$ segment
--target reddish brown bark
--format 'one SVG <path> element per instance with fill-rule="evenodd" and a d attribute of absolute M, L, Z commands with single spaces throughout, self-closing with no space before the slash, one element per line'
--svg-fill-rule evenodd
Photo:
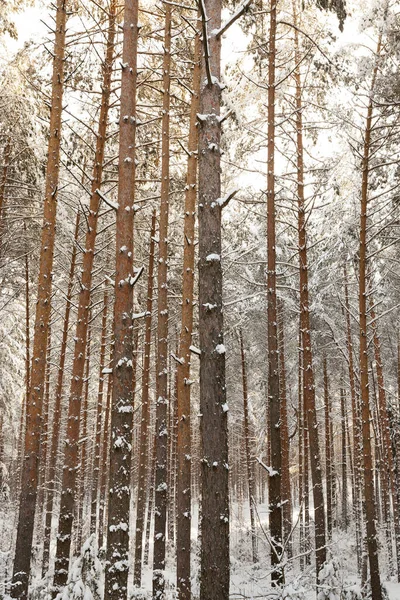
<path fill-rule="evenodd" d="M 228 414 L 226 402 L 225 363 L 225 347 L 223 341 L 222 280 L 221 247 L 221 207 L 218 201 L 221 197 L 221 162 L 220 158 L 221 136 L 220 108 L 221 102 L 221 37 L 212 34 L 206 41 L 203 33 L 203 53 L 210 56 L 203 60 L 201 77 L 200 110 L 201 117 L 199 125 L 199 207 L 198 216 L 199 238 L 199 317 L 200 363 L 200 415 L 201 455 L 201 503 L 200 600 L 227 600 L 229 596 L 229 519 Z M 210 32 L 217 30 L 221 27 L 221 0 L 204 0 L 207 24 L 202 27 Z"/>
<path fill-rule="evenodd" d="M 57 197 L 60 162 L 60 151 L 65 59 L 65 32 L 67 16 L 67 0 L 57 0 L 57 6 L 52 83 L 52 93 L 44 205 L 44 210 L 40 257 L 36 311 L 32 358 L 31 377 L 27 412 L 21 492 L 11 591 L 12 597 L 27 600 L 28 587 L 38 481 L 38 464 L 42 419 L 42 410 L 48 330 L 50 320 L 52 280 L 55 236 Z"/>
<path fill-rule="evenodd" d="M 81 406 L 88 331 L 90 302 L 91 298 L 92 277 L 100 200 L 98 191 L 101 185 L 102 179 L 111 85 L 114 51 L 116 0 L 110 0 L 107 41 L 103 69 L 103 76 L 101 102 L 95 154 L 91 184 L 91 194 L 82 266 L 82 274 L 79 297 L 71 383 L 69 398 L 68 416 L 63 471 L 61 501 L 54 575 L 54 597 L 67 582 L 69 563 L 72 527 L 74 516 L 77 478 L 79 428 L 79 421 Z"/>
<path fill-rule="evenodd" d="M 197 160 L 198 138 L 197 115 L 199 108 L 201 61 L 201 43 L 199 33 L 195 41 L 191 108 L 189 130 L 188 151 L 190 155 L 188 159 L 184 214 L 184 246 L 181 330 L 179 344 L 179 361 L 177 365 L 177 588 L 180 600 L 190 600 L 191 594 L 190 564 L 191 530 L 191 471 L 192 459 L 191 422 L 191 383 L 190 379 L 191 359 L 190 346 L 192 342 L 195 256 L 195 223 L 197 188 Z"/>
<path fill-rule="evenodd" d="M 132 356 L 133 350 L 132 325 L 134 273 L 133 266 L 133 239 L 136 157 L 136 118 L 137 54 L 138 32 L 138 3 L 133 0 L 125 0 L 124 11 L 119 150 L 118 205 L 116 212 L 116 263 L 114 313 L 114 347 L 111 425 L 110 463 L 108 494 L 107 560 L 105 578 L 105 600 L 118 600 L 127 594 L 129 558 L 130 486 L 133 422 L 133 371 Z"/>

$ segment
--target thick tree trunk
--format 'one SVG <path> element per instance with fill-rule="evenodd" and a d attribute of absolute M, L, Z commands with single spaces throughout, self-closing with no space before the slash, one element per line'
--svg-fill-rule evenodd
<path fill-rule="evenodd" d="M 66 585 L 68 575 L 71 535 L 74 515 L 77 480 L 79 425 L 84 377 L 85 360 L 87 344 L 92 281 L 92 277 L 100 200 L 98 191 L 101 186 L 102 178 L 107 128 L 114 49 L 116 10 L 116 0 L 110 0 L 108 30 L 106 51 L 103 67 L 103 79 L 101 101 L 95 156 L 91 184 L 91 194 L 84 251 L 82 265 L 82 274 L 79 297 L 73 361 L 64 458 L 61 501 L 55 563 L 54 586 L 54 596 Z"/>
<path fill-rule="evenodd" d="M 103 427 L 103 435 L 101 443 L 101 464 L 99 488 L 99 497 L 98 538 L 98 548 L 103 548 L 105 535 L 104 531 L 108 505 L 106 492 L 109 473 L 109 457 L 110 435 L 110 422 L 113 380 L 112 370 L 114 351 L 114 344 L 110 344 L 110 354 L 108 372 L 108 380 L 106 402 Z"/>
<path fill-rule="evenodd" d="M 197 115 L 199 108 L 201 62 L 201 41 L 198 33 L 195 41 L 191 107 L 190 118 L 188 148 L 190 155 L 188 159 L 184 214 L 184 241 L 182 307 L 181 328 L 177 369 L 177 534 L 177 587 L 179 600 L 190 600 L 191 596 L 190 560 L 191 556 L 191 467 L 193 459 L 192 452 L 191 429 L 191 382 L 190 378 L 191 360 L 190 346 L 192 342 L 194 290 L 195 246 L 195 223 L 197 188 L 197 162 L 198 138 Z"/>
<path fill-rule="evenodd" d="M 269 521 L 271 545 L 271 577 L 273 584 L 279 585 L 283 583 L 283 573 L 280 567 L 282 551 L 281 461 L 281 430 L 279 371 L 279 359 L 277 321 L 276 266 L 275 177 L 275 71 L 276 49 L 277 9 L 277 0 L 270 0 L 270 22 L 269 45 L 268 74 L 268 121 L 267 198 L 267 301 L 268 327 L 268 391 L 269 419 L 268 423 L 270 454 L 269 499 Z"/>
<path fill-rule="evenodd" d="M 37 299 L 33 345 L 31 377 L 27 412 L 21 492 L 11 594 L 13 598 L 27 599 L 33 534 L 38 481 L 38 464 L 42 419 L 42 410 L 48 330 L 50 319 L 52 280 L 56 219 L 57 196 L 60 162 L 60 152 L 65 59 L 65 35 L 68 0 L 57 0 L 57 6 L 52 83 L 52 92 L 48 152 L 45 189 L 44 210 L 40 257 Z"/>
<path fill-rule="evenodd" d="M 125 0 L 124 12 L 120 120 L 118 199 L 118 207 L 116 211 L 116 263 L 114 317 L 114 346 L 111 424 L 110 464 L 108 494 L 107 560 L 105 578 L 105 600 L 118 600 L 127 594 L 129 558 L 130 486 L 133 422 L 133 403 L 132 324 L 134 276 L 133 263 L 133 239 L 136 156 L 136 117 L 137 55 L 138 31 L 138 3 L 133 0 Z"/>
<path fill-rule="evenodd" d="M 49 559 L 51 536 L 51 529 L 56 488 L 56 477 L 57 461 L 60 438 L 61 418 L 62 406 L 61 408 L 65 364 L 68 336 L 72 296 L 75 277 L 75 270 L 78 238 L 79 234 L 80 212 L 78 212 L 76 216 L 74 239 L 72 247 L 71 259 L 66 298 L 66 305 L 64 318 L 59 361 L 55 394 L 53 417 L 53 423 L 48 471 L 46 483 L 45 520 L 42 565 L 42 577 L 47 572 L 49 565 Z"/>
<path fill-rule="evenodd" d="M 221 238 L 221 207 L 218 201 L 221 197 L 220 147 L 221 137 L 220 107 L 221 99 L 221 38 L 210 34 L 208 40 L 203 37 L 203 51 L 206 56 L 202 66 L 200 102 L 199 147 L 199 303 L 200 369 L 201 488 L 202 500 L 201 505 L 200 600 L 227 600 L 229 596 L 229 488 L 228 445 L 228 408 L 226 402 L 225 363 L 225 349 L 223 337 Z M 218 30 L 221 25 L 221 0 L 205 0 L 205 10 L 208 22 L 202 27 L 210 32 Z"/>
<path fill-rule="evenodd" d="M 134 584 L 140 588 L 141 583 L 142 561 L 143 535 L 145 519 L 147 490 L 149 445 L 150 413 L 150 398 L 149 393 L 151 358 L 151 337 L 153 301 L 153 288 L 156 222 L 156 214 L 154 210 L 152 217 L 150 240 L 147 295 L 145 325 L 144 358 L 142 380 L 142 385 L 140 437 L 138 486 L 137 493 L 136 518 L 136 528 L 134 570 Z"/>
<path fill-rule="evenodd" d="M 240 330 L 241 363 L 242 367 L 243 403 L 244 419 L 245 460 L 247 471 L 248 496 L 250 511 L 250 517 L 252 544 L 252 557 L 254 563 L 258 562 L 257 543 L 255 520 L 255 511 L 254 466 L 254 457 L 250 445 L 250 426 L 248 402 L 247 368 L 242 332 Z"/>
<path fill-rule="evenodd" d="M 168 478 L 167 468 L 168 438 L 168 296 L 168 240 L 170 145 L 170 86 L 172 7 L 166 3 L 165 12 L 163 80 L 162 145 L 160 220 L 159 229 L 158 300 L 157 381 L 156 422 L 157 453 L 156 458 L 155 491 L 154 542 L 153 567 L 153 598 L 160 600 L 164 597 L 165 577 L 165 563 Z"/>

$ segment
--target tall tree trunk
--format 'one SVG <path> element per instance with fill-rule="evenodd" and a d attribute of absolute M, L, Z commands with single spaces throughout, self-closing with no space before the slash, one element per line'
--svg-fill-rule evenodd
<path fill-rule="evenodd" d="M 136 128 L 137 47 L 138 41 L 138 2 L 131 0 L 125 0 L 124 9 L 120 122 L 118 198 L 118 207 L 116 211 L 116 261 L 114 319 L 114 346 L 111 424 L 110 464 L 108 495 L 107 561 L 105 577 L 105 600 L 118 600 L 127 594 L 129 559 L 130 480 L 133 419 L 133 406 L 132 323 L 134 274 L 133 267 L 133 237 L 134 213 L 133 208 L 135 192 Z"/>
<path fill-rule="evenodd" d="M 247 368 L 242 332 L 240 330 L 241 363 L 242 367 L 243 403 L 244 415 L 244 427 L 245 453 L 247 473 L 248 491 L 248 495 L 250 511 L 250 517 L 252 544 L 252 557 L 255 564 L 258 560 L 255 520 L 255 511 L 254 466 L 254 457 L 250 447 L 250 426 L 248 402 Z"/>
<path fill-rule="evenodd" d="M 281 495 L 283 531 L 283 541 L 289 557 L 292 557 L 292 542 L 291 538 L 292 528 L 292 503 L 291 492 L 290 469 L 290 445 L 288 424 L 287 405 L 286 375 L 285 358 L 284 312 L 283 307 L 283 302 L 279 302 L 278 331 L 279 361 L 280 402 L 281 428 L 281 448 L 282 460 Z"/>
<path fill-rule="evenodd" d="M 302 357 L 302 338 L 300 325 L 300 321 L 299 324 L 298 355 L 298 450 L 299 492 L 298 496 L 299 508 L 299 536 L 300 570 L 304 570 L 305 560 L 304 554 L 305 548 L 305 538 L 304 523 L 305 513 L 304 509 L 305 505 L 305 489 L 304 466 L 304 434 L 305 430 L 304 423 L 303 386 L 302 380 L 303 378 Z"/>
<path fill-rule="evenodd" d="M 277 319 L 276 265 L 275 166 L 275 78 L 277 11 L 277 0 L 270 0 L 270 22 L 268 68 L 268 119 L 267 172 L 267 295 L 268 333 L 268 371 L 269 437 L 270 450 L 269 503 L 269 521 L 271 545 L 271 577 L 273 584 L 279 585 L 283 583 L 283 573 L 280 567 L 282 550 L 282 516 L 281 493 L 281 437 L 279 373 L 279 361 Z"/>
<path fill-rule="evenodd" d="M 103 76 L 101 102 L 96 143 L 96 147 L 91 184 L 91 193 L 82 266 L 82 276 L 80 288 L 70 391 L 67 428 L 64 458 L 61 501 L 56 553 L 56 560 L 54 578 L 54 597 L 67 582 L 72 529 L 74 514 L 77 478 L 79 428 L 79 421 L 84 380 L 84 373 L 88 331 L 92 281 L 92 276 L 100 201 L 99 189 L 102 181 L 111 84 L 113 65 L 116 12 L 116 0 L 110 0 L 107 41 L 105 57 L 103 64 Z"/>
<path fill-rule="evenodd" d="M 104 544 L 104 531 L 108 504 L 106 491 L 109 472 L 109 457 L 110 435 L 110 422 L 113 380 L 112 370 L 114 351 L 114 343 L 110 344 L 110 353 L 108 373 L 108 380 L 105 410 L 103 428 L 103 435 L 101 445 L 101 464 L 99 488 L 99 495 L 100 499 L 99 504 L 98 531 L 98 547 L 102 548 Z"/>
<path fill-rule="evenodd" d="M 316 571 L 318 575 L 326 559 L 326 542 L 324 497 L 322 481 L 322 473 L 315 399 L 315 388 L 310 326 L 308 276 L 307 243 L 305 209 L 303 125 L 303 119 L 302 86 L 300 68 L 301 60 L 299 48 L 298 29 L 295 28 L 295 60 L 296 68 L 294 74 L 296 86 L 296 126 L 297 148 L 297 182 L 298 216 L 299 255 L 300 269 L 300 313 L 303 344 L 303 374 L 305 417 L 307 421 L 310 452 L 310 460 L 314 506 Z M 295 24 L 297 20 L 295 12 L 294 18 Z"/>
<path fill-rule="evenodd" d="M 55 236 L 57 198 L 60 162 L 60 151 L 65 58 L 65 36 L 68 0 L 57 0 L 57 9 L 55 29 L 55 39 L 52 82 L 52 93 L 44 206 L 36 311 L 33 346 L 31 377 L 27 412 L 21 492 L 11 591 L 12 598 L 27 599 L 29 578 L 38 481 L 38 464 L 42 419 L 42 410 L 48 330 L 50 319 L 52 282 Z"/>
<path fill-rule="evenodd" d="M 134 570 L 134 584 L 139 587 L 141 585 L 143 534 L 145 520 L 147 491 L 148 467 L 149 443 L 150 417 L 150 402 L 149 391 L 150 377 L 152 312 L 153 308 L 153 288 L 156 222 L 156 214 L 154 210 L 152 217 L 150 239 L 147 298 L 145 324 L 144 358 L 142 380 L 142 397 L 140 433 L 139 467 L 137 497 L 136 514 L 136 528 Z"/>
<path fill-rule="evenodd" d="M 327 516 L 327 534 L 330 539 L 332 536 L 333 523 L 332 506 L 332 466 L 331 447 L 332 443 L 331 438 L 331 410 L 329 390 L 329 384 L 327 368 L 327 362 L 326 357 L 324 357 L 323 364 L 324 386 L 325 422 L 325 466 L 326 488 Z"/>
<path fill-rule="evenodd" d="M 161 191 L 159 232 L 158 299 L 157 383 L 156 422 L 157 452 L 156 458 L 155 491 L 154 542 L 153 567 L 153 598 L 161 600 L 164 596 L 165 578 L 165 562 L 168 477 L 167 469 L 168 441 L 168 285 L 168 228 L 169 206 L 170 132 L 170 86 L 172 7 L 166 3 L 165 12 L 163 75 L 163 98 L 162 135 L 161 152 L 162 156 L 161 173 Z"/>
<path fill-rule="evenodd" d="M 96 530 L 96 525 L 98 518 L 98 505 L 99 483 L 100 463 L 101 441 L 102 421 L 104 397 L 104 383 L 106 373 L 103 372 L 105 369 L 107 335 L 108 292 L 105 288 L 103 302 L 102 322 L 99 369 L 99 378 L 97 398 L 96 416 L 95 421 L 95 430 L 94 451 L 91 488 L 91 504 L 90 527 L 90 533 L 94 534 Z"/>
<path fill-rule="evenodd" d="M 221 249 L 221 207 L 218 201 L 221 197 L 220 147 L 221 137 L 221 123 L 219 119 L 221 99 L 221 37 L 212 34 L 206 39 L 207 33 L 203 37 L 203 53 L 205 57 L 202 65 L 200 103 L 199 146 L 199 209 L 198 216 L 199 238 L 199 310 L 200 364 L 201 494 L 201 500 L 200 600 L 227 600 L 229 596 L 229 490 L 228 451 L 228 408 L 226 402 L 225 363 L 225 348 L 223 341 L 222 278 Z M 204 0 L 207 23 L 202 27 L 212 33 L 221 27 L 221 0 Z"/>
<path fill-rule="evenodd" d="M 179 360 L 177 366 L 177 533 L 177 587 L 179 600 L 190 600 L 191 596 L 190 560 L 191 556 L 191 470 L 192 460 L 191 421 L 191 382 L 190 378 L 191 360 L 190 346 L 192 341 L 193 320 L 195 251 L 195 223 L 197 188 L 197 162 L 198 138 L 197 115 L 199 108 L 201 62 L 201 42 L 199 32 L 195 40 L 191 106 L 188 147 L 189 159 L 188 157 L 184 215 L 184 241 L 182 306 L 181 329 L 179 344 Z"/>
<path fill-rule="evenodd" d="M 49 460 L 48 472 L 46 480 L 45 521 L 43 546 L 42 569 L 42 576 L 44 576 L 49 566 L 49 558 L 51 538 L 51 529 L 56 488 L 56 475 L 58 451 L 59 449 L 62 405 L 62 396 L 65 364 L 71 307 L 71 303 L 74 284 L 77 248 L 79 234 L 80 216 L 80 212 L 77 212 L 75 226 L 74 238 L 72 248 L 70 268 L 68 279 L 65 313 L 64 318 L 59 361 L 53 413 L 53 422 Z"/>
<path fill-rule="evenodd" d="M 359 275 L 359 329 L 360 347 L 359 351 L 360 369 L 360 378 L 363 456 L 364 474 L 364 494 L 366 517 L 367 542 L 369 562 L 372 596 L 375 600 L 382 600 L 382 594 L 380 577 L 376 523 L 376 513 L 372 461 L 369 396 L 368 367 L 367 314 L 367 223 L 369 184 L 369 171 L 373 114 L 373 98 L 378 70 L 378 61 L 374 70 L 371 86 L 371 97 L 368 107 L 364 139 L 364 150 L 362 162 L 362 179 L 360 213 Z M 381 48 L 381 38 L 380 36 L 376 55 L 379 59 Z"/>
<path fill-rule="evenodd" d="M 346 439 L 346 399 L 344 387 L 341 387 L 340 392 L 341 423 L 341 462 L 342 470 L 341 468 L 342 482 L 342 527 L 346 532 L 349 524 L 348 509 L 348 496 L 347 473 L 347 462 Z"/>
<path fill-rule="evenodd" d="M 90 367 L 91 341 L 91 326 L 90 324 L 91 318 L 89 318 L 89 324 L 87 340 L 87 344 L 85 362 L 84 387 L 84 400 L 81 409 L 80 421 L 81 423 L 81 429 L 79 443 L 80 447 L 78 495 L 77 495 L 76 518 L 75 534 L 76 538 L 75 549 L 75 555 L 79 555 L 81 550 L 83 534 L 84 520 L 85 488 L 86 488 L 87 472 L 88 438 L 89 389 Z"/>
<path fill-rule="evenodd" d="M 400 531 L 399 514 L 397 498 L 396 483 L 394 475 L 395 470 L 392 449 L 390 434 L 390 424 L 388 416 L 386 393 L 384 378 L 381 348 L 376 321 L 376 315 L 371 294 L 370 299 L 370 316 L 372 324 L 374 353 L 376 368 L 378 389 L 379 423 L 381 434 L 384 460 L 382 472 L 382 477 L 386 478 L 392 499 L 393 519 L 395 534 L 396 553 L 397 563 L 397 579 L 399 579 L 400 571 Z M 390 499 L 388 505 L 388 515 L 390 520 Z M 391 526 L 390 521 L 386 524 L 390 533 Z"/>
<path fill-rule="evenodd" d="M 361 494 L 361 488 L 363 475 L 361 461 L 362 463 L 361 447 L 360 424 L 360 415 L 359 404 L 357 396 L 354 367 L 353 348 L 350 315 L 350 307 L 348 289 L 348 278 L 346 265 L 344 265 L 344 280 L 346 327 L 346 342 L 348 358 L 348 366 L 350 387 L 352 410 L 352 414 L 354 459 L 355 495 L 353 499 L 354 514 L 356 530 L 357 558 L 359 574 L 362 569 L 362 552 L 363 554 L 361 523 L 362 517 Z"/>

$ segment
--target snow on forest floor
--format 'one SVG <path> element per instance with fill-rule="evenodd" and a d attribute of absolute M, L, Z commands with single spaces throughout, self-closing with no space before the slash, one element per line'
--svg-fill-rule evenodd
<path fill-rule="evenodd" d="M 242 508 L 234 503 L 231 513 L 231 573 L 230 596 L 233 600 L 271 600 L 279 597 L 288 600 L 316 600 L 315 577 L 313 567 L 308 565 L 301 573 L 298 556 L 287 563 L 285 570 L 286 586 L 281 596 L 274 592 L 270 585 L 269 548 L 268 541 L 263 533 L 268 523 L 268 510 L 266 505 L 258 505 L 258 562 L 254 564 L 252 560 L 248 507 Z M 326 578 L 318 600 L 360 600 L 360 582 L 357 576 L 357 559 L 353 530 L 348 532 L 336 531 L 329 549 L 331 560 L 325 570 Z M 97 558 L 97 551 L 89 539 L 85 544 L 83 555 L 74 561 L 71 570 L 69 588 L 62 594 L 62 600 L 101 600 L 103 584 L 103 566 Z M 199 547 L 197 539 L 197 510 L 195 509 L 192 521 L 192 584 L 193 598 L 198 598 L 199 590 Z M 146 565 L 143 569 L 142 585 L 140 589 L 133 587 L 132 577 L 130 578 L 129 593 L 130 600 L 142 600 L 151 598 L 152 578 L 152 568 Z M 1 524 L 2 566 L 0 576 L 0 600 L 4 599 L 5 578 L 10 576 L 11 556 L 5 549 L 5 532 L 10 533 L 10 522 Z M 175 556 L 172 548 L 167 545 L 166 592 L 166 600 L 175 600 Z M 34 573 L 31 600 L 47 600 L 51 598 L 50 589 L 50 581 L 40 580 L 38 573 Z M 400 600 L 400 584 L 388 580 L 385 584 L 389 600 Z M 387 571 L 388 562 L 384 546 L 381 548 L 381 568 L 383 581 L 389 579 Z M 297 532 L 295 532 L 294 545 L 294 555 L 298 544 Z M 150 566 L 152 562 L 152 547 L 150 547 Z M 35 571 L 39 571 L 39 562 Z M 4 562 L 8 563 L 6 570 Z"/>

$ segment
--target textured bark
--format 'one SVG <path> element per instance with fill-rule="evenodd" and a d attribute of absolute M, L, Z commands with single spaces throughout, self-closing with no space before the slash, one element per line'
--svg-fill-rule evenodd
<path fill-rule="evenodd" d="M 57 0 L 57 9 L 55 29 L 55 39 L 52 82 L 52 92 L 48 152 L 46 174 L 43 225 L 42 232 L 36 309 L 30 387 L 27 405 L 27 412 L 21 492 L 11 591 L 12 598 L 27 599 L 31 555 L 38 481 L 38 464 L 42 419 L 42 410 L 48 330 L 50 319 L 52 281 L 55 235 L 58 182 L 59 177 L 62 110 L 64 79 L 65 30 L 67 17 L 67 0 Z"/>
<path fill-rule="evenodd" d="M 82 265 L 82 273 L 79 297 L 70 393 L 69 398 L 67 430 L 65 443 L 61 501 L 56 552 L 54 580 L 54 597 L 67 582 L 72 528 L 74 516 L 77 480 L 79 425 L 84 379 L 84 373 L 89 321 L 89 314 L 91 297 L 92 277 L 100 202 L 100 197 L 97 191 L 101 187 L 106 139 L 114 49 L 116 0 L 110 0 L 107 42 L 105 57 L 103 64 L 103 76 L 101 102 L 95 153 L 91 183 L 91 193 Z"/>
<path fill-rule="evenodd" d="M 314 505 L 316 570 L 318 575 L 326 559 L 326 542 L 324 497 L 322 481 L 322 474 L 315 400 L 315 388 L 311 340 L 308 277 L 307 243 L 305 209 L 303 125 L 302 83 L 300 70 L 299 66 L 301 62 L 299 47 L 298 30 L 295 28 L 295 58 L 296 68 L 294 74 L 296 86 L 296 126 L 297 148 L 297 188 L 298 210 L 298 232 L 300 275 L 300 312 L 303 354 L 303 375 L 305 419 L 307 420 L 310 451 L 309 457 L 310 461 Z M 296 14 L 294 20 L 296 24 Z"/>
<path fill-rule="evenodd" d="M 367 220 L 369 185 L 369 171 L 373 114 L 373 99 L 378 68 L 378 62 L 374 70 L 371 86 L 371 99 L 368 106 L 364 138 L 364 147 L 362 163 L 362 180 L 360 210 L 359 276 L 359 329 L 360 347 L 359 351 L 362 431 L 363 460 L 364 472 L 364 494 L 368 556 L 369 560 L 372 597 L 376 600 L 382 600 L 382 593 L 380 577 L 376 523 L 376 513 L 374 484 L 373 477 L 370 420 L 368 362 L 367 327 Z M 380 57 L 381 43 L 381 38 L 379 41 L 376 55 Z"/>
<path fill-rule="evenodd" d="M 194 279 L 195 257 L 195 223 L 197 188 L 197 160 L 198 138 L 197 115 L 199 107 L 201 60 L 201 43 L 199 33 L 195 41 L 191 107 L 190 118 L 188 148 L 190 155 L 188 159 L 184 214 L 184 244 L 182 306 L 181 329 L 178 354 L 180 361 L 177 365 L 177 533 L 177 587 L 179 600 L 190 600 L 191 596 L 190 560 L 191 536 L 191 476 L 192 466 L 191 413 L 191 383 L 190 379 L 191 357 L 190 347 L 192 338 L 193 324 Z"/>
<path fill-rule="evenodd" d="M 248 495 L 250 511 L 250 519 L 252 543 L 252 557 L 254 563 L 258 562 L 257 543 L 255 521 L 255 511 L 254 466 L 254 457 L 250 445 L 250 441 L 251 437 L 250 432 L 250 426 L 248 400 L 247 367 L 242 331 L 240 331 L 241 362 L 242 370 L 243 401 L 244 419 L 245 460 L 247 473 Z"/>
<path fill-rule="evenodd" d="M 283 507 L 282 515 L 283 533 L 283 540 L 288 556 L 291 557 L 292 553 L 292 542 L 291 538 L 292 522 L 292 504 L 291 491 L 290 468 L 290 447 L 288 423 L 285 357 L 284 313 L 283 308 L 283 301 L 278 304 L 279 311 L 278 326 L 279 365 L 280 399 L 281 439 L 281 449 L 282 457 L 281 462 L 282 466 L 281 489 L 281 500 Z"/>
<path fill-rule="evenodd" d="M 102 421 L 104 397 L 104 389 L 105 373 L 102 372 L 106 367 L 105 362 L 106 358 L 107 332 L 108 294 L 106 289 L 104 292 L 102 319 L 101 338 L 99 368 L 99 377 L 96 412 L 95 425 L 94 451 L 91 488 L 91 504 L 90 527 L 90 534 L 94 534 L 96 530 L 96 526 L 98 519 L 98 503 L 99 485 L 100 463 L 101 441 Z"/>
<path fill-rule="evenodd" d="M 225 348 L 223 341 L 221 238 L 221 207 L 217 200 L 221 198 L 220 145 L 221 139 L 220 107 L 221 99 L 221 87 L 219 81 L 221 77 L 221 37 L 210 36 L 208 42 L 210 53 L 208 64 L 212 75 L 210 82 L 207 77 L 207 65 L 205 59 L 202 65 L 200 103 L 201 120 L 199 126 L 199 207 L 198 216 L 199 238 L 199 300 L 200 374 L 201 492 L 200 600 L 227 600 L 229 596 L 229 482 L 228 459 L 228 427 L 225 378 Z M 220 29 L 221 21 L 221 0 L 205 0 L 205 11 L 208 19 L 207 26 L 209 32 Z M 203 51 L 205 48 L 205 41 L 203 36 Z"/>
<path fill-rule="evenodd" d="M 53 422 L 48 471 L 46 481 L 45 520 L 42 565 L 42 577 L 47 572 L 49 565 L 49 559 L 51 536 L 51 529 L 56 488 L 56 475 L 58 451 L 59 449 L 62 405 L 62 398 L 65 364 L 68 336 L 72 296 L 74 284 L 78 236 L 79 236 L 80 212 L 78 212 L 76 216 L 74 239 L 72 249 L 71 258 L 66 297 L 66 304 L 61 342 L 60 354 L 57 377 L 53 414 Z"/>
<path fill-rule="evenodd" d="M 148 468 L 150 413 L 150 400 L 149 393 L 151 358 L 151 338 L 153 299 L 153 288 L 156 222 L 156 214 L 154 210 L 152 217 L 150 240 L 147 295 L 145 325 L 144 356 L 142 380 L 142 385 L 140 437 L 138 486 L 137 491 L 136 520 L 135 554 L 134 565 L 134 584 L 140 588 L 141 583 L 143 538 L 143 534 L 145 519 L 147 490 Z"/>
<path fill-rule="evenodd" d="M 149 485 L 148 498 L 148 503 L 146 524 L 145 541 L 143 564 L 148 566 L 149 562 L 150 536 L 151 523 L 152 517 L 154 510 L 154 502 L 155 492 L 154 488 L 155 478 L 155 470 L 157 449 L 157 445 L 156 434 L 154 434 L 153 439 L 153 444 L 150 467 L 150 473 L 148 485 Z"/>
<path fill-rule="evenodd" d="M 277 12 L 277 0 L 270 0 L 270 23 L 268 65 L 268 106 L 267 185 L 267 304 L 268 326 L 268 391 L 269 419 L 268 423 L 271 473 L 269 479 L 269 520 L 271 547 L 271 579 L 274 584 L 281 585 L 283 581 L 283 572 L 280 567 L 282 550 L 281 462 L 281 439 L 279 365 L 279 359 L 277 321 L 276 262 L 275 165 L 275 79 Z"/>
<path fill-rule="evenodd" d="M 105 593 L 104 600 L 118 600 L 127 594 L 129 558 L 130 487 L 133 422 L 133 374 L 132 355 L 133 351 L 132 326 L 134 271 L 133 270 L 133 237 L 136 158 L 136 102 L 138 23 L 138 3 L 133 0 L 125 0 L 124 12 L 121 93 L 119 152 L 118 205 L 116 212 L 116 262 L 114 316 L 114 348 L 111 423 L 110 463 L 108 495 L 107 559 L 105 577 Z"/>
<path fill-rule="evenodd" d="M 158 307 L 157 378 L 156 425 L 157 448 L 155 482 L 154 552 L 153 557 L 153 598 L 160 600 L 164 597 L 165 577 L 165 561 L 168 478 L 167 468 L 168 444 L 168 293 L 168 240 L 170 148 L 170 80 L 171 58 L 171 18 L 172 8 L 170 4 L 165 4 L 165 13 L 163 76 L 163 97 L 161 157 L 161 190 L 159 236 L 158 281 Z"/>

